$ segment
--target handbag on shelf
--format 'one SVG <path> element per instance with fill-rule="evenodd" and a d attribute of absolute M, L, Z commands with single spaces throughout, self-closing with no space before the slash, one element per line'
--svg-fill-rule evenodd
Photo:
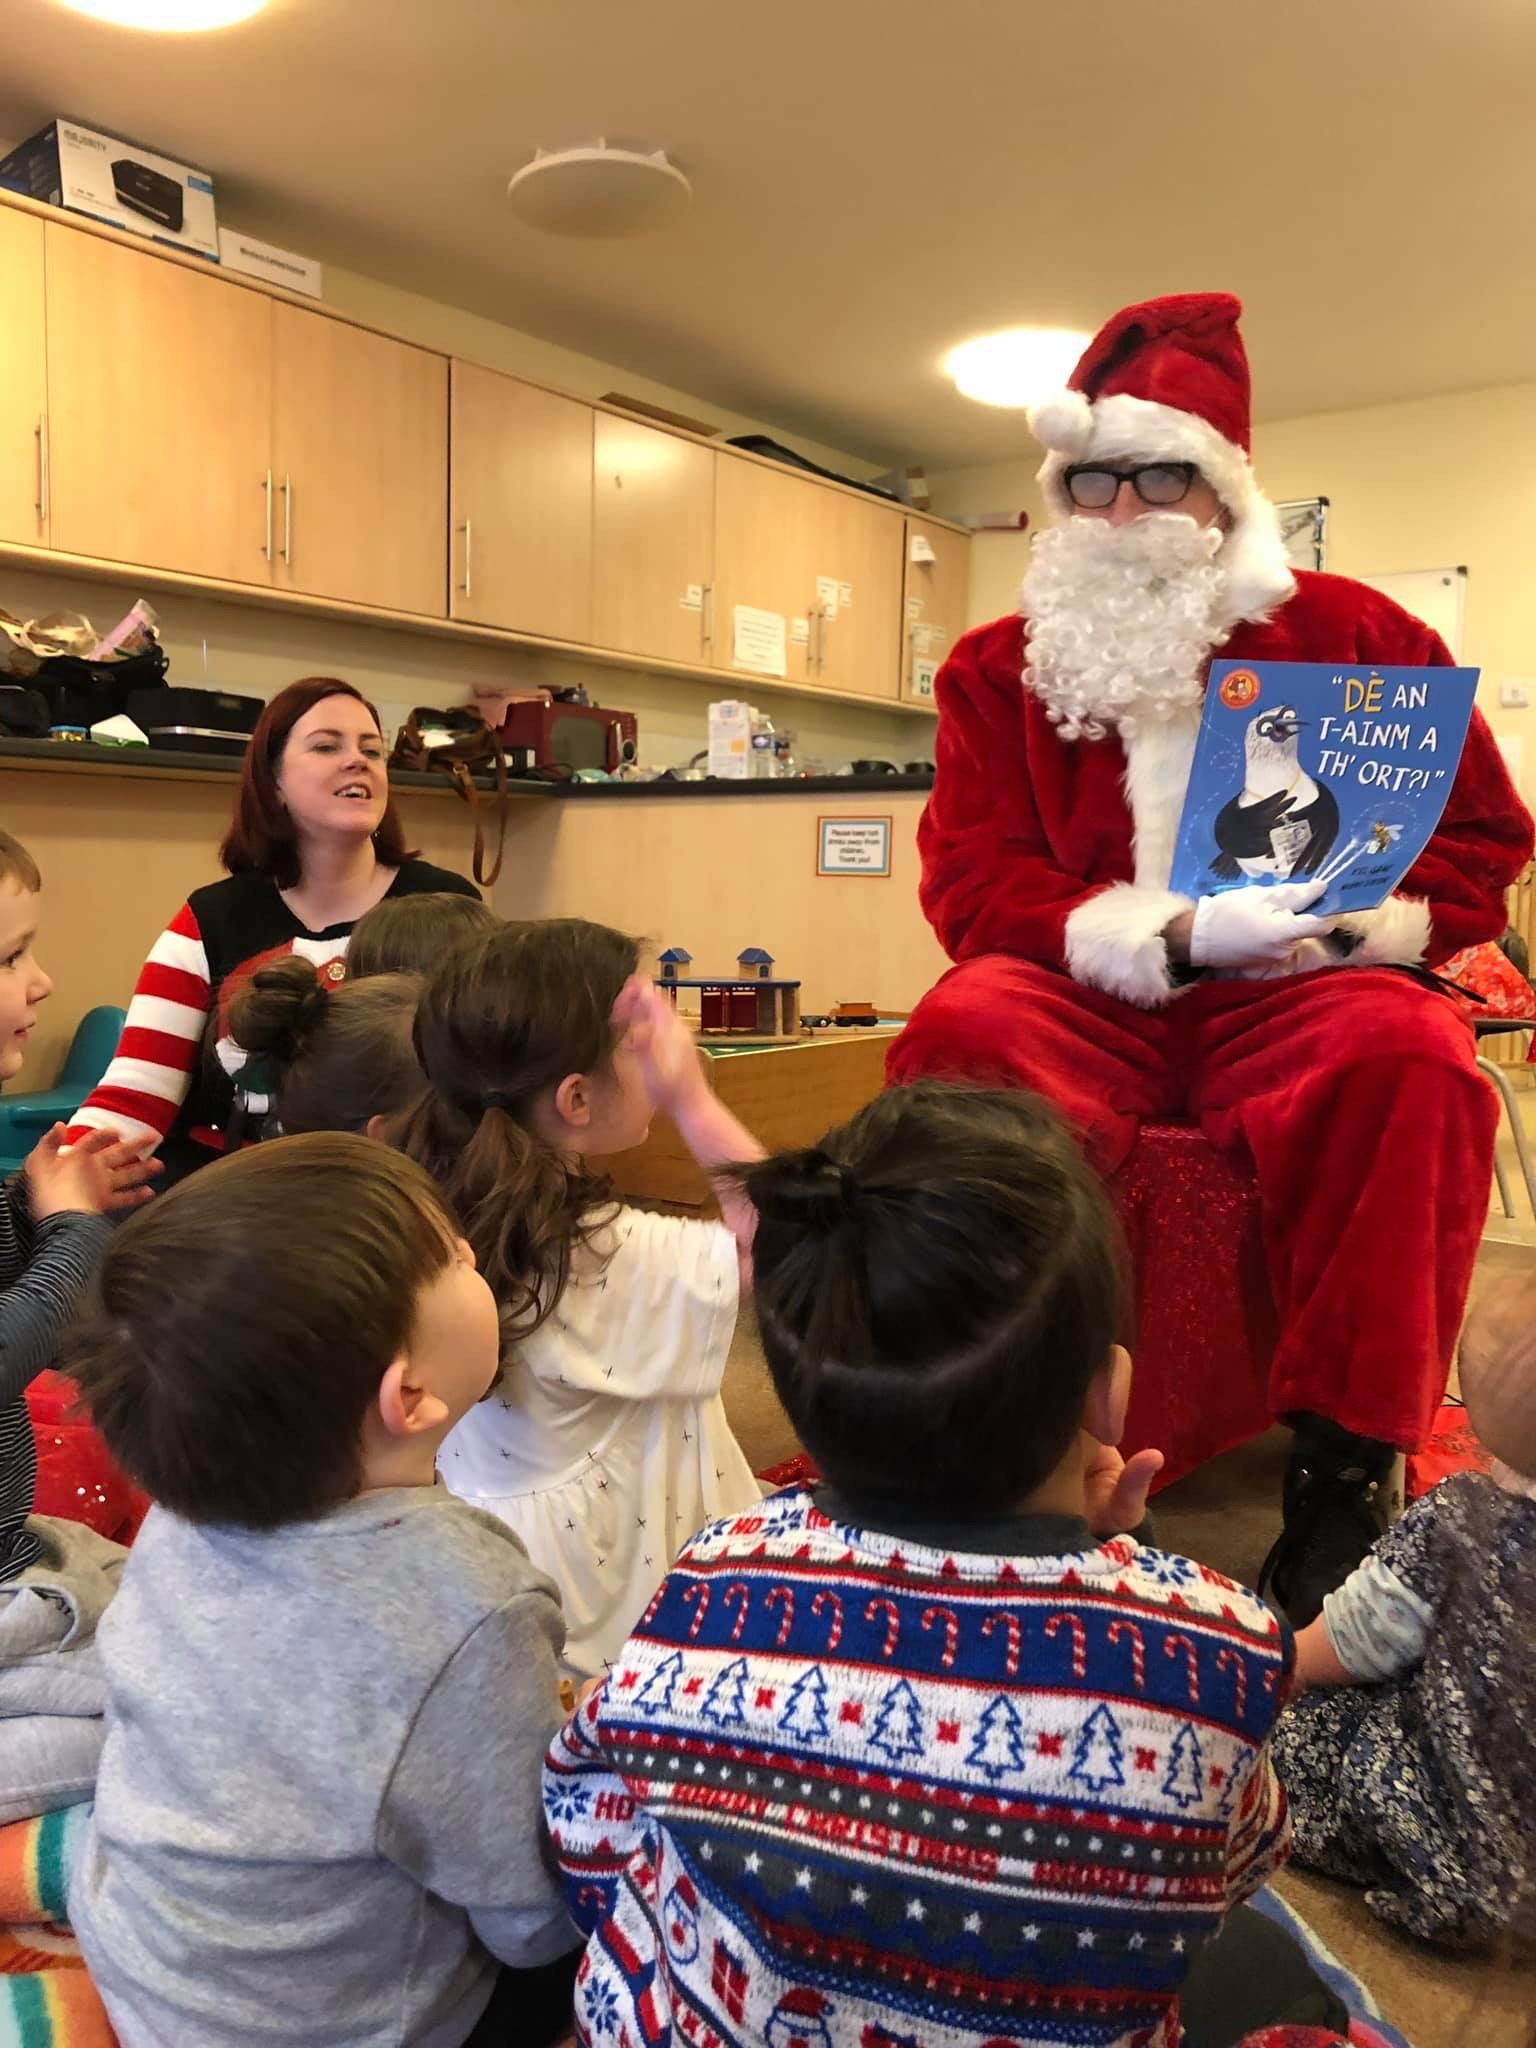
<path fill-rule="evenodd" d="M 493 887 L 502 869 L 509 800 L 507 759 L 499 737 L 476 711 L 417 706 L 397 735 L 390 757 L 390 768 L 414 772 L 446 772 L 470 809 L 474 827 L 473 878 L 480 887 Z M 474 777 L 479 773 L 494 774 L 497 839 L 494 860 L 486 870 L 484 826 L 479 791 Z"/>

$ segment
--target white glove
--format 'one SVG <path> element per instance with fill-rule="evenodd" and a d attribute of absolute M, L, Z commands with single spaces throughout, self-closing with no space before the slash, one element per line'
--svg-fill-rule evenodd
<path fill-rule="evenodd" d="M 1303 940 L 1322 937 L 1332 928 L 1331 920 L 1298 914 L 1324 894 L 1327 882 L 1256 885 L 1198 899 L 1190 941 L 1190 964 L 1202 968 L 1239 968 L 1280 965 Z"/>

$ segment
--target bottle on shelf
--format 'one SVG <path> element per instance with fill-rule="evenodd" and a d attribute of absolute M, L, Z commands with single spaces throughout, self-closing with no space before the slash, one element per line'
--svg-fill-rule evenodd
<path fill-rule="evenodd" d="M 752 715 L 751 744 L 751 778 L 756 779 L 775 779 L 777 772 L 775 745 L 776 736 L 772 721 L 754 708 Z"/>

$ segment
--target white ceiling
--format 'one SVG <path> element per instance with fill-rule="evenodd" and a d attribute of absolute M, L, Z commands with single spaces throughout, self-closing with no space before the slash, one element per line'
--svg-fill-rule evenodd
<path fill-rule="evenodd" d="M 946 347 L 974 332 L 1025 322 L 1089 328 L 1121 302 L 1160 291 L 1228 287 L 1245 296 L 1260 415 L 1272 418 L 1536 378 L 1536 8 L 1525 0 L 689 0 L 284 0 L 243 28 L 203 37 L 152 37 L 100 26 L 45 0 L 5 0 L 0 132 L 18 136 L 64 112 L 212 170 L 225 217 L 258 234 L 490 316 L 697 395 L 878 460 L 921 459 L 934 469 L 1013 456 L 1027 442 L 1020 419 L 960 400 L 937 367 Z M 509 173 L 534 150 L 602 135 L 667 148 L 695 182 L 695 207 L 681 230 L 627 244 L 557 243 L 516 224 L 502 198 Z"/>

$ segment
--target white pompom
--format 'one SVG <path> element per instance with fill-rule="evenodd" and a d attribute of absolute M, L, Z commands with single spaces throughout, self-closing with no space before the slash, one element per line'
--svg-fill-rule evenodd
<path fill-rule="evenodd" d="M 1086 453 L 1091 437 L 1093 422 L 1092 408 L 1084 394 L 1064 388 L 1028 410 L 1028 421 L 1032 434 L 1048 450 L 1075 459 Z"/>

